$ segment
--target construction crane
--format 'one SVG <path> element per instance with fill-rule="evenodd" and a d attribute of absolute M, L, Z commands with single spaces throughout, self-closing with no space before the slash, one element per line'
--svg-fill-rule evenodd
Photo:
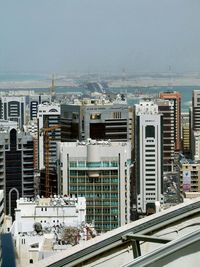
<path fill-rule="evenodd" d="M 43 132 L 44 139 L 45 157 L 44 161 L 45 163 L 45 197 L 49 197 L 51 194 L 52 193 L 50 189 L 49 169 L 49 142 L 50 140 L 54 140 L 54 137 L 51 136 L 50 138 L 49 133 L 54 131 L 55 129 L 59 129 L 60 127 L 60 125 L 54 125 L 54 126 L 42 128 L 41 131 L 42 134 Z M 46 123 L 45 124 L 46 126 Z"/>

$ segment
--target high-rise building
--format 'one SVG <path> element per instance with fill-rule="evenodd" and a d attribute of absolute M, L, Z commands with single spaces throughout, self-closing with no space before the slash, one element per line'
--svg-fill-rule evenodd
<path fill-rule="evenodd" d="M 21 196 L 26 197 L 33 197 L 34 191 L 34 179 L 33 156 L 33 141 L 31 135 L 18 130 L 17 126 L 13 127 L 13 122 L 4 121 L 1 125 L 0 134 L 0 189 L 4 190 L 4 194 L 5 208 L 7 214 L 14 215 L 14 209 L 16 206 L 16 199 Z"/>
<path fill-rule="evenodd" d="M 162 99 L 158 99 L 154 102 L 158 105 L 158 110 L 161 115 L 162 113 L 163 123 L 162 129 L 163 131 L 163 171 L 168 172 L 169 172 L 173 171 L 174 157 L 175 150 L 174 135 L 175 116 L 174 107 L 174 101 Z"/>
<path fill-rule="evenodd" d="M 50 169 L 52 166 L 52 168 L 56 166 L 56 142 L 61 140 L 60 139 L 60 104 L 56 103 L 53 103 L 49 104 L 42 104 L 38 106 L 38 124 L 39 146 L 39 168 L 40 170 L 45 168 L 45 153 L 46 155 L 45 146 L 45 129 L 49 130 L 48 131 L 48 147 L 49 163 Z"/>
<path fill-rule="evenodd" d="M 184 155 L 189 155 L 191 151 L 190 150 L 190 123 L 189 114 L 188 112 L 184 112 L 184 114 L 182 111 L 181 115 L 181 119 L 182 133 L 182 150 Z"/>
<path fill-rule="evenodd" d="M 200 90 L 193 90 L 192 95 L 192 106 L 189 111 L 190 129 L 190 141 L 191 155 L 194 160 L 199 160 L 200 158 L 199 148 L 200 140 Z"/>
<path fill-rule="evenodd" d="M 29 101 L 29 112 L 30 120 L 34 120 L 32 119 L 37 118 L 38 106 L 40 104 L 51 103 L 51 96 L 49 95 L 38 95 L 32 94 L 34 95 L 30 95 L 29 98 L 28 103 Z"/>
<path fill-rule="evenodd" d="M 198 130 L 192 130 L 191 135 L 191 141 L 192 139 L 191 146 L 191 156 L 193 160 L 198 161 L 200 160 L 200 131 Z"/>
<path fill-rule="evenodd" d="M 137 212 L 140 214 L 147 214 L 152 213 L 152 206 L 158 202 L 163 203 L 163 140 L 162 135 L 163 131 L 162 116 L 158 111 L 158 106 L 154 102 L 150 101 L 146 101 L 136 105 L 136 129 L 135 133 L 136 157 L 135 156 L 136 164 L 136 174 L 137 196 Z"/>
<path fill-rule="evenodd" d="M 49 104 L 42 104 L 38 106 L 38 158 L 38 169 L 40 172 L 40 181 L 38 190 L 40 195 L 47 197 L 53 194 L 57 194 L 57 181 L 56 168 L 57 164 L 56 149 L 56 142 L 60 141 L 60 105 L 57 103 L 53 103 Z"/>
<path fill-rule="evenodd" d="M 192 95 L 192 116 L 191 120 L 192 124 L 192 130 L 200 130 L 200 90 L 193 90 Z"/>
<path fill-rule="evenodd" d="M 174 101 L 174 117 L 175 115 L 174 122 L 175 122 L 174 129 L 174 135 L 175 149 L 177 152 L 181 150 L 181 94 L 178 92 L 172 92 L 168 91 L 170 92 L 164 92 L 160 93 L 160 98 L 169 100 Z"/>
<path fill-rule="evenodd" d="M 24 123 L 25 125 L 25 114 L 26 114 L 25 110 L 26 104 L 25 100 L 25 96 L 1 96 L 0 99 L 0 119 L 12 121 L 16 121 L 18 124 L 19 128 L 21 128 L 22 130 Z"/>
<path fill-rule="evenodd" d="M 130 222 L 130 179 L 131 157 L 131 147 L 130 142 L 120 142 L 98 141 L 89 139 L 85 142 L 84 141 L 70 142 L 62 142 L 57 143 L 58 148 L 57 150 L 59 162 L 58 175 L 59 183 L 61 187 L 59 192 L 62 194 L 80 196 L 86 196 L 86 221 L 89 223 L 93 222 L 96 230 L 100 232 L 110 230 L 118 227 Z"/>
<path fill-rule="evenodd" d="M 114 102 L 107 99 L 84 99 L 80 101 L 76 101 L 72 104 L 61 104 L 61 130 L 62 128 L 61 137 L 63 142 L 69 142 L 79 140 L 84 140 L 88 138 L 99 140 L 106 140 L 110 139 L 112 141 L 125 141 L 130 140 L 129 131 L 129 115 L 127 102 L 117 98 Z"/>

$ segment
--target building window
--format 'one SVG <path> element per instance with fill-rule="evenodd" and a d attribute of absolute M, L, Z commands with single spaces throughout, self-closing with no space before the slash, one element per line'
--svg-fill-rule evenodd
<path fill-rule="evenodd" d="M 91 120 L 96 120 L 101 119 L 101 114 L 99 113 L 93 113 L 95 114 L 91 114 L 90 117 Z"/>
<path fill-rule="evenodd" d="M 153 126 L 149 126 L 151 125 L 145 127 L 145 137 L 148 138 L 155 138 L 155 127 Z"/>
<path fill-rule="evenodd" d="M 77 162 L 75 161 L 71 161 L 70 163 L 70 167 L 77 167 Z"/>
<path fill-rule="evenodd" d="M 121 112 L 113 112 L 112 116 L 114 119 L 118 119 L 121 118 Z"/>

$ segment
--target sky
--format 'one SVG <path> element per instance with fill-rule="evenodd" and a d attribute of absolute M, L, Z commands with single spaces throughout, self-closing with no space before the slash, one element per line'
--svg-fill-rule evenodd
<path fill-rule="evenodd" d="M 200 72 L 200 18 L 199 14 L 200 6 L 200 0 L 16 0 L 0 0 L 0 72 L 59 73 L 75 72 L 80 73 L 119 73 L 123 71 L 128 73 L 153 72 Z"/>

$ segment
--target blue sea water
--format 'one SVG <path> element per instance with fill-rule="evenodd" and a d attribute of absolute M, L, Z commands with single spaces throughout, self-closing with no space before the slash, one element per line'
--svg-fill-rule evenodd
<path fill-rule="evenodd" d="M 133 92 L 137 90 L 141 92 L 145 92 L 146 94 L 150 96 L 154 94 L 154 95 L 158 95 L 161 92 L 176 91 L 181 93 L 181 108 L 182 112 L 188 112 L 192 102 L 192 91 L 195 90 L 200 90 L 200 86 L 163 86 L 159 87 L 154 87 L 136 88 L 129 88 L 128 87 L 127 92 Z M 130 99 L 129 101 L 128 99 L 129 104 L 132 104 L 134 101 Z M 139 101 L 137 100 L 136 100 L 137 102 Z"/>

